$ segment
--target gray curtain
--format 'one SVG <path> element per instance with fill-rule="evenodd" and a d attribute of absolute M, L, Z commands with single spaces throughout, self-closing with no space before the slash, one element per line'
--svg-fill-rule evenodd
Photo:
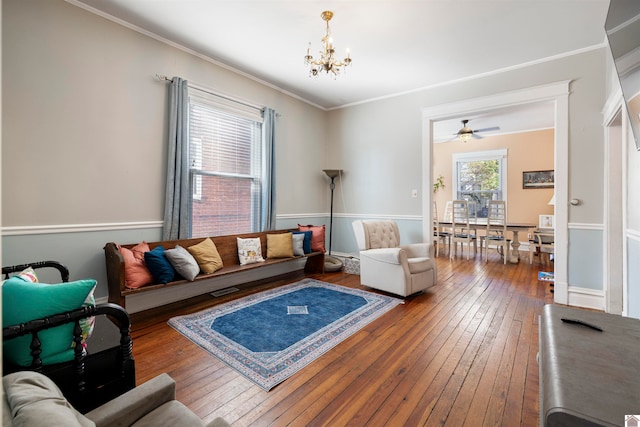
<path fill-rule="evenodd" d="M 265 175 L 263 193 L 262 191 L 261 231 L 270 230 L 274 230 L 276 226 L 275 197 L 276 197 L 275 186 L 276 185 L 275 178 L 276 169 L 275 164 L 275 130 L 276 114 L 275 110 L 265 107 L 263 111 L 263 132 L 265 144 L 264 159 Z"/>
<path fill-rule="evenodd" d="M 180 78 L 174 77 L 170 86 L 169 107 L 169 129 L 168 156 L 166 180 L 166 188 L 163 235 L 162 240 L 173 240 L 189 237 L 190 223 L 190 191 L 189 187 L 190 179 L 187 132 L 188 126 L 188 96 L 187 81 Z"/>

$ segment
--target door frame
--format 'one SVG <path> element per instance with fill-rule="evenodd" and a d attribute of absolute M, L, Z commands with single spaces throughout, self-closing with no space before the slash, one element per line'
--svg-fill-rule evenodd
<path fill-rule="evenodd" d="M 554 302 L 562 304 L 568 304 L 568 164 L 569 128 L 569 90 L 571 80 L 491 95 L 452 103 L 422 108 L 422 183 L 423 240 L 431 242 L 433 237 L 431 228 L 433 175 L 433 124 L 438 121 L 457 118 L 461 116 L 481 113 L 496 109 L 537 102 L 552 101 L 555 107 L 554 118 L 555 125 L 554 142 L 555 193 L 556 197 L 555 212 L 556 229 L 555 227 Z"/>
<path fill-rule="evenodd" d="M 628 117 L 621 90 L 617 88 L 608 98 L 603 109 L 604 149 L 604 201 L 603 270 L 604 307 L 606 312 L 626 316 L 628 312 L 626 289 L 626 248 L 624 244 L 624 232 L 626 225 L 626 194 L 627 172 L 627 141 L 630 135 Z M 621 173 L 611 173 L 618 170 Z"/>

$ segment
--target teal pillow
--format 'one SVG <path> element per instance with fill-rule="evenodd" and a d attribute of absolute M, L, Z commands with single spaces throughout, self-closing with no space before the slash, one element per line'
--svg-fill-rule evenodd
<path fill-rule="evenodd" d="M 96 287 L 96 281 L 91 279 L 55 284 L 32 283 L 15 276 L 4 282 L 2 286 L 2 315 L 3 327 L 14 325 L 80 308 L 89 294 Z M 42 352 L 40 356 L 44 364 L 52 364 L 72 360 L 75 355 L 72 348 L 74 322 L 53 328 L 37 333 L 41 343 Z M 23 366 L 30 366 L 32 362 L 30 348 L 31 334 L 3 342 L 3 357 L 9 362 Z"/>
<path fill-rule="evenodd" d="M 159 245 L 152 250 L 144 253 L 144 260 L 147 267 L 151 273 L 156 283 L 165 284 L 176 280 L 176 271 L 165 255 L 165 250 L 163 246 Z"/>

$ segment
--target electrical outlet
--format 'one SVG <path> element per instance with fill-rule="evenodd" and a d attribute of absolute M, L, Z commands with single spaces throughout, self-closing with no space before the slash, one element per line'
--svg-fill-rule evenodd
<path fill-rule="evenodd" d="M 418 191 L 417 189 L 413 189 L 411 192 L 412 199 L 413 198 L 417 198 L 418 196 Z"/>

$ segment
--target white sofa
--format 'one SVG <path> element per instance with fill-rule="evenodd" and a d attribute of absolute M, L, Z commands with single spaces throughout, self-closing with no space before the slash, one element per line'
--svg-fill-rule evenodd
<path fill-rule="evenodd" d="M 418 243 L 406 245 L 400 245 L 400 235 L 396 221 L 382 220 L 357 220 L 352 223 L 360 256 L 360 265 L 361 285 L 402 296 L 407 296 L 423 291 L 436 284 L 437 276 L 433 245 L 426 243 Z"/>

